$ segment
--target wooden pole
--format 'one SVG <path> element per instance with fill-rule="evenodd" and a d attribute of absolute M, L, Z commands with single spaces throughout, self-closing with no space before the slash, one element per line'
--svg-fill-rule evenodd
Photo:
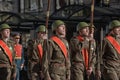
<path fill-rule="evenodd" d="M 48 29 L 48 25 L 50 12 L 50 4 L 51 0 L 48 0 L 48 3 L 46 16 L 46 29 Z"/>
<path fill-rule="evenodd" d="M 91 36 L 92 32 L 92 28 L 94 20 L 94 0 L 92 0 L 91 3 L 91 10 L 90 23 L 89 31 L 90 31 L 89 33 Z M 89 40 L 89 52 L 88 57 L 89 55 L 88 62 L 88 71 L 90 67 L 91 56 L 92 58 L 91 47 L 91 40 Z M 89 80 L 90 75 L 87 75 L 88 80 Z"/>

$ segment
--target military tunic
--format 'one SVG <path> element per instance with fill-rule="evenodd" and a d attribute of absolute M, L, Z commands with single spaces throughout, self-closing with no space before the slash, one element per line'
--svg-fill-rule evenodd
<path fill-rule="evenodd" d="M 37 46 L 38 46 L 40 43 L 43 47 L 44 41 L 43 39 L 38 40 L 38 39 L 34 41 L 33 42 L 31 45 L 27 45 L 32 48 L 28 48 L 28 54 L 27 52 L 28 56 L 28 70 L 29 78 L 32 80 L 40 80 L 41 78 L 41 74 L 40 76 L 41 72 L 41 67 L 42 63 L 41 65 L 42 61 L 42 60 L 39 56 L 39 51 Z"/>
<path fill-rule="evenodd" d="M 77 40 L 77 37 L 72 37 L 70 41 L 71 56 L 71 80 L 85 80 L 86 76 L 85 78 L 86 74 L 86 65 L 82 54 L 82 50 L 83 48 L 89 50 L 89 41 L 86 39 L 85 39 L 82 41 L 81 42 L 78 38 Z M 91 44 L 90 56 L 87 57 L 90 57 L 89 65 L 94 69 L 95 64 L 96 60 L 95 49 L 95 44 L 94 43 L 96 42 L 92 41 Z"/>
<path fill-rule="evenodd" d="M 11 64 L 8 57 L 2 48 L 1 46 L 0 49 L 0 80 L 7 80 L 14 79 L 15 77 L 13 79 L 13 74 L 16 72 L 15 59 L 15 54 L 14 49 L 13 42 L 9 40 L 9 41 L 6 42 L 1 39 L 2 41 L 6 43 L 12 53 L 12 62 Z"/>
<path fill-rule="evenodd" d="M 70 80 L 70 60 L 69 56 L 70 58 L 69 53 L 69 46 L 67 40 L 58 36 L 55 37 L 57 37 L 64 43 L 67 49 L 68 57 L 66 58 L 60 47 L 59 48 L 58 44 L 56 44 L 51 38 L 48 43 L 49 43 L 49 47 L 46 53 L 44 54 L 43 59 L 43 71 L 45 75 L 45 80 L 50 80 L 48 79 L 55 80 Z"/>
<path fill-rule="evenodd" d="M 103 53 L 102 55 L 103 67 L 103 74 L 102 72 L 104 80 L 120 80 L 120 55 L 109 41 L 105 38 L 103 42 L 103 51 L 102 49 Z M 117 37 L 113 35 L 111 35 L 119 44 L 120 46 L 120 39 Z"/>

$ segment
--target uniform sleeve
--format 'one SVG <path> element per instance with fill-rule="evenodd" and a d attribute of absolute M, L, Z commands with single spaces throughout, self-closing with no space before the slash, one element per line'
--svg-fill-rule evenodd
<path fill-rule="evenodd" d="M 68 57 L 64 59 L 66 59 L 65 63 L 66 67 L 66 76 L 67 80 L 70 80 L 70 69 L 71 65 L 70 58 L 70 49 L 68 41 L 66 39 L 64 40 L 63 41 L 66 47 L 68 54 L 67 52 L 68 56 Z"/>
<path fill-rule="evenodd" d="M 15 57 L 16 56 L 14 48 L 14 44 L 12 44 L 13 51 L 12 52 L 13 56 L 12 61 L 12 78 L 15 78 L 16 70 L 16 68 Z"/>
<path fill-rule="evenodd" d="M 13 73 L 17 72 L 16 71 L 16 67 L 15 60 L 15 55 L 13 58 L 12 69 L 13 69 Z M 15 53 L 14 52 L 14 54 L 15 54 Z"/>
<path fill-rule="evenodd" d="M 49 65 L 52 54 L 52 52 L 53 50 L 51 41 L 46 41 L 44 45 L 43 44 L 44 48 L 44 53 L 43 51 L 44 55 L 43 53 L 42 64 L 42 70 L 45 77 L 45 80 L 46 80 L 50 79 L 49 70 Z"/>
<path fill-rule="evenodd" d="M 106 48 L 106 46 L 107 42 L 105 38 L 102 43 L 102 55 L 104 55 Z"/>
<path fill-rule="evenodd" d="M 71 63 L 73 59 L 72 57 L 76 54 L 75 53 L 80 51 L 81 48 L 80 47 L 81 44 L 79 42 L 74 36 L 72 39 L 71 37 L 70 44 L 70 59 Z"/>
<path fill-rule="evenodd" d="M 96 43 L 94 39 L 91 43 L 91 47 L 90 51 L 91 57 L 90 66 L 94 67 L 96 63 L 96 52 L 95 54 L 96 48 Z"/>
<path fill-rule="evenodd" d="M 70 72 L 71 74 L 70 69 L 71 65 L 70 58 L 70 50 L 68 48 L 68 60 L 66 60 L 66 67 L 67 71 L 66 76 L 67 76 L 67 80 L 70 80 L 70 74 L 71 76 Z"/>
<path fill-rule="evenodd" d="M 100 64 L 103 64 L 103 59 L 102 58 L 104 54 L 106 51 L 107 50 L 109 50 L 105 48 L 107 48 L 106 45 L 107 47 L 107 43 L 106 39 L 104 39 L 101 46 L 102 46 L 102 49 L 100 55 Z"/>
<path fill-rule="evenodd" d="M 80 48 L 79 47 L 80 43 L 79 42 L 76 38 L 72 38 L 70 41 L 70 47 L 71 51 L 76 52 L 77 50 L 78 52 Z"/>

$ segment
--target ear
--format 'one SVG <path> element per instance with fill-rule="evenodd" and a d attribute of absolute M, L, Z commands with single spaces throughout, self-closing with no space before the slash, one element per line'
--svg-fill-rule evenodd
<path fill-rule="evenodd" d="M 79 29 L 78 34 L 82 34 L 82 30 L 80 30 Z"/>

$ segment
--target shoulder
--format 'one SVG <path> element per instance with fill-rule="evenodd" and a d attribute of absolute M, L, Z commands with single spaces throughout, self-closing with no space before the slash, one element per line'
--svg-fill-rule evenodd
<path fill-rule="evenodd" d="M 51 39 L 49 39 L 48 42 L 50 44 L 54 44 L 54 41 Z"/>
<path fill-rule="evenodd" d="M 109 42 L 107 38 L 105 37 L 102 42 L 102 43 L 104 47 L 109 44 Z"/>
<path fill-rule="evenodd" d="M 10 40 L 8 40 L 7 43 L 13 46 L 14 46 L 14 41 Z"/>
<path fill-rule="evenodd" d="M 79 43 L 79 41 L 76 37 L 72 37 L 70 40 L 70 43 Z"/>
<path fill-rule="evenodd" d="M 105 43 L 109 40 L 105 37 L 104 39 L 103 39 L 104 44 Z"/>

